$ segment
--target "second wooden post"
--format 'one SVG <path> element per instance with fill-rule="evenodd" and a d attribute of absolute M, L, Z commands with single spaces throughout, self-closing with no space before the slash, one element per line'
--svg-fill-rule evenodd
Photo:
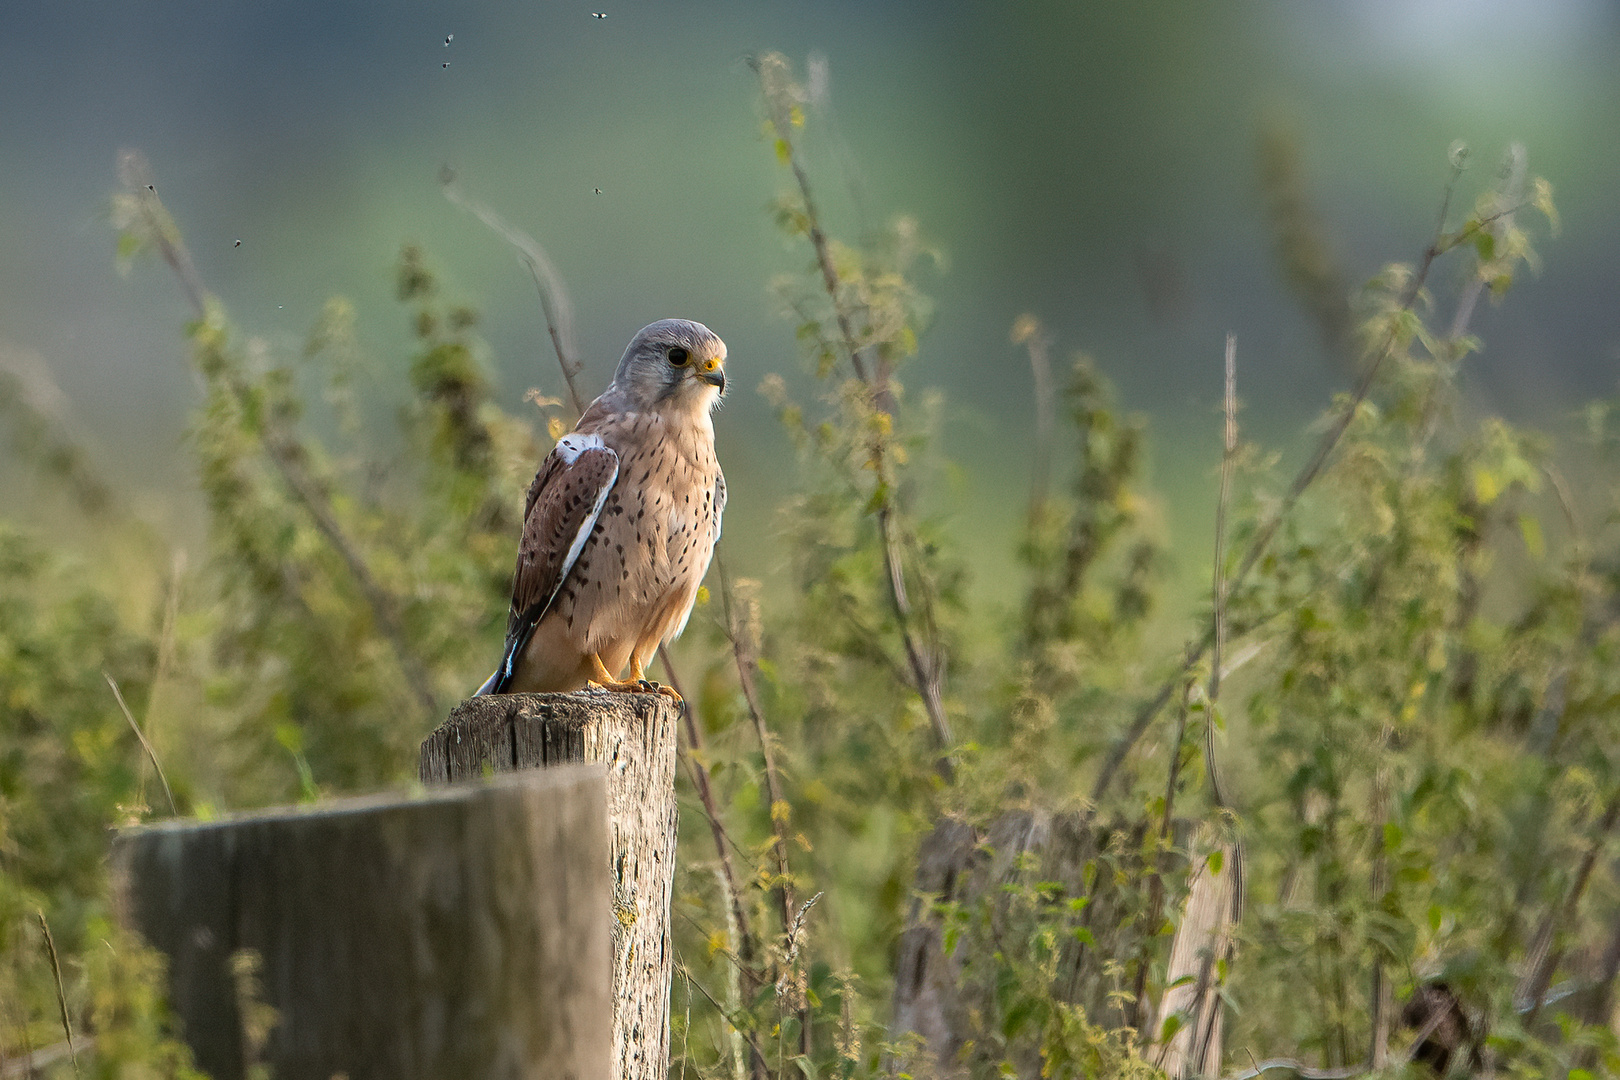
<path fill-rule="evenodd" d="M 669 1047 L 669 1005 L 672 965 L 669 923 L 674 871 L 677 816 L 674 785 L 680 705 L 657 694 L 584 693 L 491 695 L 465 701 L 421 745 L 421 778 L 426 785 L 466 779 L 484 774 L 580 762 L 599 762 L 606 766 L 613 909 L 603 913 L 613 929 L 614 1071 L 615 1080 L 665 1080 Z"/>

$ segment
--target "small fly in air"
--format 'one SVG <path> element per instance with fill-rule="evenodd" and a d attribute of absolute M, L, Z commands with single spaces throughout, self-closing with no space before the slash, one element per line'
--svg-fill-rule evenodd
<path fill-rule="evenodd" d="M 603 194 L 602 189 L 598 188 L 593 189 L 595 194 L 599 196 Z"/>
<path fill-rule="evenodd" d="M 445 62 L 442 64 L 442 68 L 446 69 L 450 66 L 449 62 Z"/>
<path fill-rule="evenodd" d="M 242 243 L 240 239 L 236 239 L 234 243 L 233 247 L 237 248 L 241 247 Z"/>
<path fill-rule="evenodd" d="M 444 43 L 445 47 L 449 46 L 453 40 L 454 35 L 450 34 L 445 38 Z"/>
<path fill-rule="evenodd" d="M 598 19 L 604 19 L 608 17 L 607 13 L 603 12 L 593 12 L 591 17 Z"/>

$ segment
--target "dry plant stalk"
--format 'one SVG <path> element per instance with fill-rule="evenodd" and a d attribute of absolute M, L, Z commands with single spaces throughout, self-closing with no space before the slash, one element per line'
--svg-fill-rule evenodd
<path fill-rule="evenodd" d="M 672 686 L 684 698 L 683 719 L 688 751 L 682 756 L 692 774 L 692 782 L 698 793 L 716 847 L 719 880 L 728 902 L 728 922 L 734 924 L 731 929 L 737 955 L 750 983 L 750 994 L 757 979 L 753 966 L 756 949 L 731 857 L 731 850 L 735 845 L 724 825 L 713 791 L 711 778 L 704 759 L 704 745 L 695 707 L 682 688 L 678 674 L 672 665 L 666 648 L 660 645 L 659 655 Z"/>
<path fill-rule="evenodd" d="M 1182 1016 L 1185 1022 L 1161 1048 L 1158 1062 L 1175 1078 L 1217 1074 L 1221 1063 L 1223 1014 L 1220 990 L 1225 968 L 1235 952 L 1235 929 L 1242 915 L 1244 860 L 1240 841 L 1233 839 L 1215 845 L 1211 836 L 1205 839 L 1216 857 L 1206 859 L 1194 877 L 1173 943 L 1159 1018 Z M 1220 782 L 1214 742 L 1227 626 L 1229 586 L 1225 573 L 1225 524 L 1238 445 L 1236 389 L 1236 337 L 1228 333 L 1224 353 L 1223 448 L 1214 545 L 1212 652 L 1205 710 L 1204 754 L 1213 805 L 1221 812 L 1229 806 Z"/>
<path fill-rule="evenodd" d="M 843 295 L 842 285 L 793 135 L 791 110 L 783 106 L 788 92 L 785 59 L 775 54 L 749 60 L 760 80 L 769 118 L 786 162 L 794 176 L 804 208 L 807 231 L 839 331 L 840 344 L 875 410 L 893 416 L 894 404 L 885 367 L 881 362 L 873 369 L 866 362 L 854 328 L 854 315 Z M 914 625 L 916 621 L 904 580 L 903 544 L 889 499 L 884 499 L 876 510 L 891 598 L 915 689 L 924 704 L 940 757 L 937 767 L 947 780 L 955 771 L 947 752 L 955 742 L 942 700 L 943 660 L 936 645 L 921 640 Z M 880 435 L 874 435 L 869 450 L 881 485 L 888 483 L 891 466 Z"/>
<path fill-rule="evenodd" d="M 584 363 L 572 356 L 572 308 L 561 276 L 540 244 L 526 233 L 509 224 L 492 209 L 466 195 L 461 189 L 452 170 L 445 168 L 440 177 L 442 189 L 447 199 L 475 216 L 516 250 L 520 260 L 530 272 L 536 286 L 550 338 L 569 393 L 570 403 L 576 417 L 583 415 L 585 406 L 575 380 L 584 367 Z"/>
<path fill-rule="evenodd" d="M 787 936 L 789 953 L 797 949 L 796 936 L 806 911 L 822 894 L 817 894 L 794 916 L 794 896 L 788 856 L 789 842 L 787 831 L 792 805 L 787 801 L 776 765 L 772 739 L 759 700 L 756 681 L 757 663 L 761 632 L 757 596 L 740 581 L 735 604 L 732 582 L 723 562 L 719 562 L 726 629 L 732 648 L 740 684 L 761 750 L 770 802 L 769 817 L 774 838 L 773 850 L 777 865 L 777 894 L 782 925 Z M 799 1018 L 799 1053 L 809 1055 L 811 1051 L 811 1013 L 807 1004 L 801 1003 L 797 1010 Z M 791 969 L 793 959 L 791 955 L 784 966 Z"/>
<path fill-rule="evenodd" d="M 744 1038 L 747 1042 L 754 1065 L 754 1075 L 757 1080 L 767 1080 L 769 1074 L 762 1049 L 760 1048 L 753 1032 L 745 1032 L 730 1021 L 736 1010 L 726 1008 L 698 981 L 692 977 L 689 967 L 682 961 L 679 965 L 679 970 L 689 987 L 695 987 L 726 1020 L 731 1031 Z"/>
<path fill-rule="evenodd" d="M 1229 585 L 1224 572 L 1226 518 L 1238 442 L 1235 381 L 1236 336 L 1228 332 L 1225 343 L 1223 408 L 1224 418 L 1223 451 L 1216 517 L 1212 591 L 1214 600 L 1212 656 L 1208 688 L 1208 721 L 1205 726 L 1205 745 L 1206 763 L 1213 802 L 1220 809 L 1228 805 L 1220 784 L 1214 745 L 1215 713 L 1221 689 L 1223 655 L 1227 636 L 1227 612 Z"/>
<path fill-rule="evenodd" d="M 723 562 L 719 566 L 727 631 L 744 697 L 761 749 L 769 801 L 769 815 L 775 840 L 774 849 L 779 881 L 777 889 L 784 933 L 793 921 L 794 901 L 788 858 L 789 842 L 787 828 L 792 806 L 787 802 L 775 761 L 773 742 L 759 702 L 756 680 L 760 628 L 757 598 L 752 594 L 752 582 L 740 582 L 735 590 Z"/>
<path fill-rule="evenodd" d="M 703 742 L 694 706 L 681 689 L 679 678 L 664 647 L 660 646 L 659 655 L 671 684 L 686 702 L 682 711 L 689 751 L 681 756 L 691 770 L 694 786 L 698 791 L 716 848 L 719 865 L 715 872 L 727 900 L 725 914 L 732 955 L 728 971 L 728 997 L 735 1012 L 745 994 L 750 1000 L 760 985 L 760 976 L 755 966 L 758 951 L 731 858 L 731 849 L 737 847 L 724 826 L 713 792 L 710 775 L 703 760 Z M 745 1080 L 741 1033 L 727 1020 L 736 1072 L 735 1080 Z M 766 1080 L 768 1069 L 756 1046 L 748 1056 L 748 1066 L 755 1080 Z M 690 990 L 691 979 L 683 963 L 681 968 Z"/>
<path fill-rule="evenodd" d="M 1173 824 L 1175 803 L 1180 777 L 1182 751 L 1194 685 L 1190 683 L 1184 688 L 1177 714 L 1176 733 L 1170 749 L 1163 809 L 1159 831 L 1160 851 L 1149 877 L 1149 915 L 1145 925 L 1151 927 L 1159 925 L 1164 910 L 1165 896 L 1164 879 L 1170 868 L 1169 841 Z M 1139 1042 L 1145 1044 L 1151 1041 L 1151 1033 L 1146 1030 L 1153 1018 L 1146 996 L 1148 975 L 1152 957 L 1145 942 L 1138 962 L 1130 1011 L 1127 1020 L 1128 1026 L 1137 1029 Z"/>
<path fill-rule="evenodd" d="M 36 909 L 36 917 L 42 933 L 44 942 L 51 965 L 61 1021 L 64 1032 L 69 1055 L 72 1061 L 75 1076 L 80 1075 L 80 1069 L 74 1046 L 74 1040 L 59 959 L 53 936 L 42 909 Z"/>
<path fill-rule="evenodd" d="M 179 817 L 175 800 L 163 769 L 154 749 L 129 709 L 117 684 L 109 672 L 103 670 L 102 674 L 112 691 L 122 714 L 135 734 L 156 772 L 165 792 L 173 816 Z"/>
<path fill-rule="evenodd" d="M 741 964 L 733 963 L 727 970 L 726 988 L 728 1005 L 732 1011 L 725 1016 L 727 1039 L 732 1062 L 733 1080 L 746 1080 L 748 1064 L 753 1060 L 745 1053 L 743 1036 L 731 1019 L 732 1015 L 741 1008 L 743 993 L 741 983 Z M 728 939 L 734 952 L 741 946 L 740 929 L 733 909 L 728 908 L 726 918 Z M 680 967 L 687 980 L 689 1004 L 691 991 L 691 979 L 683 959 Z M 730 887 L 723 879 L 722 888 Z M 683 1074 L 685 1067 L 685 1059 L 683 1055 Z"/>

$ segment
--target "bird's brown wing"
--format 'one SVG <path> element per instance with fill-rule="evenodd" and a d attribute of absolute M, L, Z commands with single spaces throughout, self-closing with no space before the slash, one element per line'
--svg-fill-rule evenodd
<path fill-rule="evenodd" d="M 514 669 L 537 624 L 546 615 L 590 535 L 618 475 L 618 455 L 595 435 L 574 433 L 562 439 L 540 467 L 527 495 L 525 523 L 516 567 L 507 637 L 501 666 L 478 693 L 503 693 L 512 680 Z"/>

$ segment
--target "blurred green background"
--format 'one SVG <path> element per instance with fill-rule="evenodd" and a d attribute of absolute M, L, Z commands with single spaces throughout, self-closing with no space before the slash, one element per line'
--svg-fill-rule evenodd
<path fill-rule="evenodd" d="M 629 335 L 649 320 L 674 315 L 703 319 L 729 341 L 735 390 L 718 426 L 732 493 L 727 534 L 740 571 L 769 574 L 772 482 L 791 457 L 755 387 L 765 373 L 800 369 L 794 337 L 765 284 L 804 259 L 773 230 L 765 207 L 784 181 L 761 127 L 748 55 L 767 49 L 826 57 L 835 125 L 812 130 L 818 183 L 840 232 L 907 211 L 948 261 L 925 285 L 938 308 L 910 384 L 948 391 L 948 449 L 963 466 L 958 517 L 985 586 L 1010 560 L 1026 473 L 1031 375 L 1007 328 L 1026 309 L 1043 318 L 1064 352 L 1082 347 L 1118 382 L 1125 405 L 1152 415 L 1155 484 L 1165 493 L 1178 576 L 1205 572 L 1223 334 L 1236 331 L 1248 432 L 1287 453 L 1303 445 L 1305 423 L 1349 376 L 1329 358 L 1277 272 L 1257 178 L 1256 143 L 1264 123 L 1296 131 L 1314 202 L 1353 286 L 1387 261 L 1416 259 L 1431 229 L 1453 139 L 1469 142 L 1476 171 L 1489 174 L 1510 139 L 1527 143 L 1531 170 L 1553 181 L 1566 230 L 1544 248 L 1546 271 L 1474 325 L 1487 344 L 1467 384 L 1479 407 L 1557 428 L 1577 401 L 1612 390 L 1620 360 L 1620 4 L 1603 0 L 1369 0 L 1341 3 L 691 3 L 585 0 L 579 3 L 93 2 L 0 4 L 0 349 L 14 362 L 47 364 L 104 466 L 151 513 L 195 533 L 202 519 L 180 438 L 194 395 L 179 328 L 189 315 L 168 273 L 151 264 L 120 280 L 105 214 L 119 148 L 143 149 L 209 283 L 249 333 L 294 350 L 331 293 L 356 301 L 364 340 L 379 364 L 404 368 L 409 328 L 391 296 L 393 262 L 403 240 L 423 243 L 454 293 L 479 305 L 509 407 L 531 386 L 561 390 L 529 278 L 502 243 L 440 195 L 440 168 L 544 243 L 571 287 L 589 392 L 598 391 Z M 37 482 L 10 475 L 0 488 L 7 499 L 33 499 Z"/>

